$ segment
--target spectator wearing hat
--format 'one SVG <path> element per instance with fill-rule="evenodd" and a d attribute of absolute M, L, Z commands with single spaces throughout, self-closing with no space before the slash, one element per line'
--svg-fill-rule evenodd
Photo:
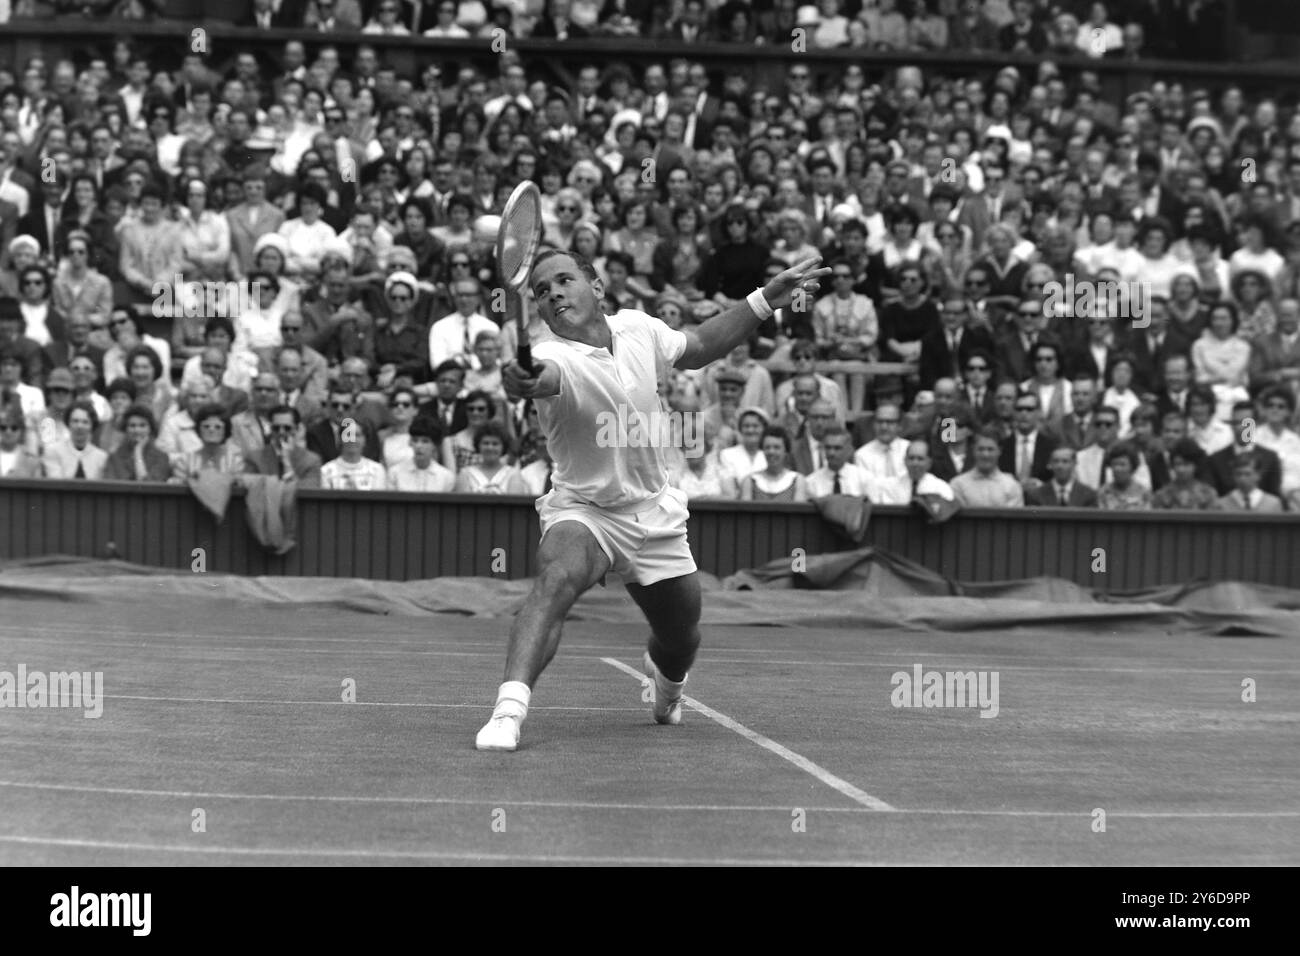
<path fill-rule="evenodd" d="M 741 400 L 742 406 L 760 407 L 771 416 L 775 410 L 775 398 L 770 374 L 764 366 L 751 356 L 752 339 L 739 343 L 727 356 L 705 369 L 702 384 L 703 395 L 706 401 L 715 398 L 718 394 L 716 383 L 721 372 L 725 369 L 737 372 L 744 377 L 744 390 Z"/>
<path fill-rule="evenodd" d="M 14 406 L 0 406 L 0 478 L 42 478 L 42 467 L 40 458 L 32 453 L 25 447 L 26 427 L 22 416 Z"/>
<path fill-rule="evenodd" d="M 65 420 L 65 415 L 74 402 L 75 384 L 70 370 L 61 367 L 51 371 L 46 379 L 44 390 L 46 406 L 27 420 L 27 449 L 34 455 L 39 456 L 46 447 L 67 440 L 69 435 Z"/>
<path fill-rule="evenodd" d="M 277 232 L 287 243 L 286 273 L 291 276 L 298 276 L 309 283 L 319 278 L 321 260 L 327 243 L 336 237 L 336 231 L 321 218 L 327 198 L 324 188 L 314 182 L 309 182 L 298 191 L 298 216 L 282 223 Z"/>
<path fill-rule="evenodd" d="M 138 220 L 127 222 L 120 228 L 120 271 L 135 303 L 153 302 L 155 285 L 173 283 L 182 266 L 182 245 L 179 226 L 164 217 L 164 198 L 161 189 L 153 183 L 146 183 L 140 194 L 140 216 Z"/>
<path fill-rule="evenodd" d="M 737 498 L 740 482 L 748 475 L 766 467 L 766 460 L 761 449 L 762 437 L 771 424 L 770 418 L 763 409 L 750 407 L 740 409 L 736 417 L 737 442 L 729 447 L 715 449 L 712 453 L 716 458 L 716 469 L 721 491 L 725 497 Z"/>
<path fill-rule="evenodd" d="M 72 403 L 65 412 L 64 421 L 68 431 L 68 438 L 45 447 L 41 457 L 45 477 L 55 479 L 80 479 L 97 480 L 103 477 L 109 456 L 106 452 L 94 445 L 91 439 L 100 424 L 92 407 L 87 403 Z M 0 356 L 0 374 L 5 363 Z"/>
<path fill-rule="evenodd" d="M 23 269 L 39 263 L 42 250 L 38 241 L 29 235 L 18 235 L 8 242 L 8 269 L 0 269 L 0 299 L 16 299 L 20 294 L 18 279 Z M 0 257 L 1 263 L 4 257 Z"/>
<path fill-rule="evenodd" d="M 387 277 L 384 287 L 385 298 L 389 313 L 389 322 L 375 333 L 375 362 L 378 367 L 377 383 L 381 389 L 386 389 L 398 379 L 404 379 L 410 384 L 426 381 L 430 368 L 430 336 L 413 319 L 413 312 L 418 291 L 418 283 L 414 275 L 407 272 L 394 272 Z"/>
<path fill-rule="evenodd" d="M 717 399 L 704 407 L 700 414 L 700 422 L 703 429 L 708 447 L 726 448 L 737 441 L 738 412 L 742 406 L 742 397 L 748 379 L 742 370 L 724 363 L 712 379 L 716 389 Z"/>

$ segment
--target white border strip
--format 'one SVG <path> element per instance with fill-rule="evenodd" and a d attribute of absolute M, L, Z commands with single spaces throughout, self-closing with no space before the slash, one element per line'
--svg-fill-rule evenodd
<path fill-rule="evenodd" d="M 732 731 L 772 752 L 803 770 L 822 782 L 869 809 L 879 811 L 893 811 L 895 808 L 842 779 L 801 755 L 690 697 L 683 695 L 683 703 Z M 605 656 L 602 661 L 644 683 L 648 680 L 643 674 L 622 662 Z"/>

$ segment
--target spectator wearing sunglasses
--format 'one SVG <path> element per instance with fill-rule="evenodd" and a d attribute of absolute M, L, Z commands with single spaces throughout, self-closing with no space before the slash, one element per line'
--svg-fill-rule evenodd
<path fill-rule="evenodd" d="M 0 406 L 0 478 L 41 478 L 43 472 L 40 458 L 29 451 L 24 445 L 26 427 L 19 408 L 13 404 Z"/>
<path fill-rule="evenodd" d="M 367 35 L 410 36 L 410 29 L 399 21 L 401 10 L 398 0 L 380 0 L 379 4 L 374 8 L 375 12 L 374 17 L 362 28 L 361 33 Z"/>
<path fill-rule="evenodd" d="M 256 454 L 245 457 L 245 472 L 251 474 L 258 474 L 295 482 L 299 488 L 321 488 L 321 458 L 304 446 L 305 437 L 300 416 L 296 410 L 288 406 L 279 405 L 271 409 L 268 416 L 268 438 Z"/>
<path fill-rule="evenodd" d="M 345 437 L 356 434 L 359 453 L 377 464 L 383 455 L 376 427 L 359 414 L 357 398 L 348 386 L 339 385 L 332 388 L 328 397 L 327 418 L 308 428 L 306 435 L 307 449 L 320 456 L 321 460 L 327 463 L 338 457 L 341 453 Z"/>
<path fill-rule="evenodd" d="M 384 390 L 400 379 L 412 384 L 427 379 L 429 368 L 429 335 L 412 318 L 419 285 L 414 275 L 406 272 L 396 272 L 387 277 L 384 288 L 389 315 L 388 323 L 375 333 L 375 362 L 379 369 L 377 385 Z"/>

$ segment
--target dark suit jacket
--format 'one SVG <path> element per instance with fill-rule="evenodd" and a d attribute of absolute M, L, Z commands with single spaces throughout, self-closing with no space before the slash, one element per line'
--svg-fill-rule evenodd
<path fill-rule="evenodd" d="M 970 408 L 976 419 L 978 425 L 982 425 L 991 419 L 996 417 L 996 409 L 994 400 L 995 388 L 991 383 L 985 389 L 981 401 L 978 406 L 973 401 L 969 386 L 964 386 L 961 394 L 964 403 Z"/>
<path fill-rule="evenodd" d="M 328 420 L 323 420 L 307 429 L 307 449 L 319 456 L 324 463 L 339 457 L 340 449 L 335 439 L 332 423 Z M 376 429 L 367 421 L 358 419 L 357 423 L 361 428 L 364 435 L 363 456 L 382 462 L 382 448 Z"/>
<path fill-rule="evenodd" d="M 995 353 L 998 369 L 999 381 L 1010 381 L 1018 384 L 1033 376 L 1033 357 L 1025 349 L 1017 326 L 1013 323 L 1004 328 L 998 339 Z"/>
<path fill-rule="evenodd" d="M 530 36 L 534 38 L 556 39 L 557 35 L 555 23 L 549 16 L 543 16 L 535 25 Z M 580 39 L 588 37 L 588 31 L 570 21 L 567 25 L 566 35 L 570 39 Z"/>
<path fill-rule="evenodd" d="M 437 399 L 435 398 L 422 405 L 417 413 L 417 418 L 427 419 L 431 420 L 442 430 L 444 437 L 457 433 L 467 427 L 467 416 L 464 399 L 455 399 L 449 426 L 438 412 L 437 407 Z"/>
<path fill-rule="evenodd" d="M 1132 354 L 1136 360 L 1134 372 L 1134 388 L 1139 391 L 1160 392 L 1164 387 L 1164 363 L 1171 355 L 1190 354 L 1191 343 L 1176 330 L 1168 329 L 1157 352 L 1152 353 L 1148 330 L 1132 329 L 1123 344 L 1124 349 Z"/>
<path fill-rule="evenodd" d="M 1233 462 L 1237 453 L 1234 446 L 1229 446 L 1208 457 L 1207 462 L 1210 480 L 1219 495 L 1226 495 L 1236 488 L 1233 473 Z M 1253 450 L 1261 465 L 1260 487 L 1264 492 L 1281 498 L 1281 464 L 1278 455 L 1269 449 L 1256 445 Z"/>
<path fill-rule="evenodd" d="M 931 389 L 939 378 L 959 376 L 966 361 L 975 350 L 982 350 L 992 355 L 995 350 L 993 338 L 989 330 L 982 328 L 963 328 L 958 346 L 957 369 L 954 368 L 946 332 L 942 329 L 927 333 L 922 339 L 922 348 L 919 366 L 920 383 L 921 389 Z"/>
<path fill-rule="evenodd" d="M 75 347 L 65 341 L 56 339 L 42 350 L 42 359 L 45 373 L 60 367 L 68 367 L 74 357 L 83 356 L 89 357 L 95 364 L 102 374 L 103 360 L 105 350 L 96 347 L 88 343 L 80 347 Z"/>
<path fill-rule="evenodd" d="M 931 446 L 932 465 L 930 471 L 938 478 L 949 483 L 959 472 L 950 450 L 951 446 L 941 441 L 932 441 Z M 968 450 L 963 462 L 961 471 L 968 471 L 974 466 L 974 458 Z"/>
<path fill-rule="evenodd" d="M 1170 413 L 1175 412 L 1186 414 L 1186 410 L 1185 406 L 1188 394 L 1184 393 L 1184 407 L 1180 408 L 1170 396 L 1167 390 L 1162 389 L 1157 396 L 1157 410 L 1162 420 L 1164 416 Z"/>
<path fill-rule="evenodd" d="M 51 253 L 56 236 L 51 234 L 46 225 L 47 218 L 45 214 L 46 207 L 40 203 L 34 203 L 29 207 L 29 212 L 18 220 L 15 235 L 30 235 L 40 243 L 43 254 L 47 255 Z M 56 231 L 60 216 L 56 210 Z"/>
<path fill-rule="evenodd" d="M 1059 445 L 1059 441 L 1041 429 L 1037 435 L 1031 471 L 1033 477 L 1045 482 L 1050 481 L 1052 477 L 1048 466 L 1051 455 Z M 1020 436 L 1017 432 L 1002 442 L 999 466 L 1001 470 L 1014 477 L 1016 473 L 1016 455 Z"/>
<path fill-rule="evenodd" d="M 319 488 L 321 484 L 321 470 L 322 462 L 319 456 L 305 449 L 295 448 L 291 453 L 290 458 L 300 488 Z M 255 455 L 245 458 L 245 472 L 259 474 L 271 477 L 280 477 L 282 472 L 280 460 L 273 447 L 265 444 Z"/>
<path fill-rule="evenodd" d="M 1096 491 L 1076 480 L 1071 486 L 1068 496 L 1068 507 L 1098 507 L 1098 499 Z M 1026 504 L 1031 506 L 1050 507 L 1057 507 L 1061 506 L 1058 498 L 1055 484 L 1049 481 L 1034 491 L 1026 494 Z"/>
<path fill-rule="evenodd" d="M 1283 346 L 1280 333 L 1275 331 L 1266 335 L 1260 336 L 1253 341 L 1249 369 L 1251 388 L 1257 390 L 1282 381 L 1280 373 L 1285 368 L 1300 368 L 1300 339 L 1289 350 Z"/>
<path fill-rule="evenodd" d="M 1057 430 L 1060 439 L 1067 445 L 1077 450 L 1094 443 L 1096 436 L 1096 428 L 1092 421 L 1092 414 L 1088 418 L 1088 423 L 1086 428 L 1082 425 L 1076 415 L 1072 413 L 1062 419 Z"/>
<path fill-rule="evenodd" d="M 1158 491 L 1170 482 L 1172 478 L 1172 470 L 1164 455 L 1158 452 L 1144 452 L 1143 456 L 1150 473 L 1153 491 Z M 1198 480 L 1206 480 L 1198 475 Z"/>

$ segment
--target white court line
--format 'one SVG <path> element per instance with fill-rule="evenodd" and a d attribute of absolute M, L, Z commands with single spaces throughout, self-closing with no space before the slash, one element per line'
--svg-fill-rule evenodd
<path fill-rule="evenodd" d="M 0 788 L 172 799 L 190 799 L 301 803 L 430 806 L 523 807 L 543 809 L 580 809 L 647 812 L 710 812 L 777 813 L 788 815 L 794 807 L 767 805 L 664 804 L 588 801 L 549 801 L 535 800 L 422 797 L 398 797 L 301 794 L 262 794 L 207 791 L 152 790 L 0 780 Z M 1112 818 L 1192 819 L 1197 818 L 1300 818 L 1300 811 L 1115 811 L 1108 814 Z M 919 815 L 1068 818 L 1090 818 L 1092 811 L 943 809 L 927 808 L 893 808 L 893 813 Z M 808 813 L 855 814 L 878 812 L 875 807 L 859 806 L 801 806 Z"/>
<path fill-rule="evenodd" d="M 283 705 L 325 705 L 345 707 L 359 706 L 439 709 L 484 708 L 483 703 L 430 703 L 396 702 L 324 700 L 246 699 L 214 698 L 200 698 L 130 695 L 103 695 L 105 700 L 130 700 L 160 702 L 232 704 Z M 530 710 L 555 711 L 634 712 L 640 712 L 642 708 L 626 707 L 586 707 L 580 706 L 544 705 L 530 708 Z"/>
<path fill-rule="evenodd" d="M 705 705 L 693 698 L 683 695 L 682 700 L 688 706 L 725 727 L 772 752 L 803 770 L 822 782 L 868 808 L 877 811 L 894 811 L 893 807 L 833 774 L 810 760 L 763 735 L 748 728 L 724 714 Z M 604 657 L 602 661 L 644 683 L 648 681 L 644 674 L 616 659 Z"/>
<path fill-rule="evenodd" d="M 0 842 L 24 845 L 74 847 L 79 848 L 261 857 L 365 858 L 497 862 L 623 864 L 641 865 L 762 866 L 882 866 L 891 864 L 854 861 L 744 858 L 621 856 L 590 856 L 421 851 L 398 851 L 335 849 L 268 849 L 249 847 L 209 847 L 34 837 L 0 834 Z"/>

